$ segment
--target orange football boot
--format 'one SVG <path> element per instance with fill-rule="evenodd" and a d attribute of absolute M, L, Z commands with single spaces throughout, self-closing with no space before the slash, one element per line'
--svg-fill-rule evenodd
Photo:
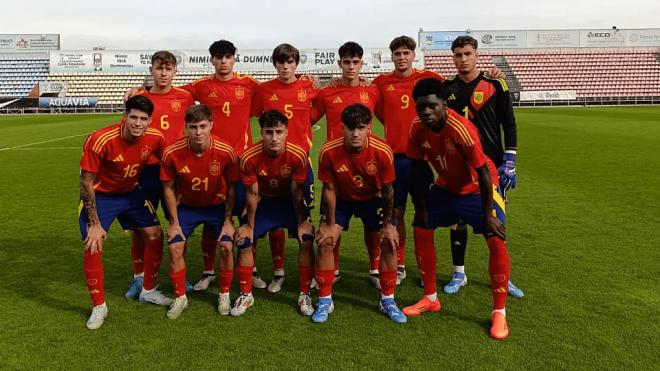
<path fill-rule="evenodd" d="M 509 334 L 509 330 L 507 324 L 505 315 L 501 313 L 497 312 L 493 312 L 491 318 L 492 322 L 492 326 L 490 330 L 490 336 L 495 339 L 502 340 L 506 338 Z"/>
<path fill-rule="evenodd" d="M 436 299 L 436 301 L 430 301 L 426 295 L 424 295 L 423 298 L 416 303 L 403 309 L 403 313 L 407 316 L 418 316 L 427 311 L 434 312 L 439 312 L 441 309 L 441 303 L 439 299 Z"/>

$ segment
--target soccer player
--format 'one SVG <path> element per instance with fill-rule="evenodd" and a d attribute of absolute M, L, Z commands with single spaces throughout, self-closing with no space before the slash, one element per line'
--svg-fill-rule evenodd
<path fill-rule="evenodd" d="M 172 82 L 176 74 L 177 61 L 175 55 L 168 51 L 157 51 L 152 56 L 149 70 L 153 80 L 153 85 L 149 90 L 139 89 L 136 95 L 144 95 L 155 105 L 150 126 L 162 132 L 165 139 L 165 144 L 169 145 L 184 136 L 184 117 L 186 110 L 195 103 L 191 94 L 186 91 L 172 86 Z M 160 159 L 152 155 L 140 176 L 139 183 L 145 195 L 156 210 L 163 196 L 163 187 L 159 178 L 160 172 Z M 143 270 L 144 242 L 138 233 L 132 233 L 132 239 L 131 252 L 133 265 L 134 277 L 125 295 L 126 299 L 134 299 L 141 292 L 143 281 Z M 168 216 L 166 208 L 164 208 L 166 217 Z"/>
<path fill-rule="evenodd" d="M 107 236 L 107 231 L 116 217 L 124 227 L 133 227 L 142 237 L 145 243 L 144 266 L 144 283 L 139 298 L 140 302 L 150 302 L 161 305 L 170 305 L 173 301 L 154 289 L 163 253 L 162 232 L 154 209 L 137 184 L 141 172 L 152 155 L 160 156 L 165 143 L 163 135 L 157 130 L 148 127 L 154 107 L 148 97 L 136 96 L 126 102 L 124 115 L 121 122 L 98 130 L 90 135 L 85 142 L 80 167 L 80 206 L 79 225 L 84 244 L 83 259 L 83 268 L 86 281 L 93 305 L 92 313 L 86 324 L 89 329 L 98 329 L 103 323 L 108 311 L 105 301 L 102 256 L 103 243 Z"/>
<path fill-rule="evenodd" d="M 492 161 L 498 169 L 500 183 L 503 193 L 516 186 L 517 129 L 511 100 L 507 85 L 503 78 L 492 78 L 477 69 L 478 55 L 477 51 L 478 41 L 470 36 L 458 36 L 452 44 L 453 61 L 459 74 L 445 82 L 450 92 L 446 104 L 455 111 L 461 113 L 477 127 L 484 152 Z M 467 246 L 468 231 L 465 223 L 461 222 L 454 228 L 450 229 L 451 248 L 454 271 L 451 281 L 444 288 L 444 293 L 451 294 L 458 292 L 467 282 L 464 266 L 465 253 Z M 508 282 L 509 295 L 516 297 L 523 297 L 524 293 L 512 283 Z M 504 149 L 502 144 L 504 139 Z"/>
<path fill-rule="evenodd" d="M 406 278 L 405 261 L 405 248 L 406 238 L 405 213 L 408 195 L 413 193 L 413 180 L 411 172 L 411 166 L 412 160 L 406 156 L 410 127 L 416 116 L 414 105 L 411 96 L 412 90 L 416 82 L 424 78 L 433 78 L 444 81 L 444 77 L 434 72 L 412 68 L 415 57 L 416 42 L 408 36 L 400 36 L 393 39 L 390 44 L 391 56 L 395 69 L 391 72 L 381 74 L 372 81 L 378 88 L 383 101 L 376 112 L 376 116 L 384 125 L 386 142 L 393 149 L 396 179 L 394 183 L 395 201 L 394 217 L 398 222 L 396 226 L 399 237 L 399 243 L 397 247 L 397 284 Z M 427 179 L 423 181 L 430 184 L 433 180 L 433 175 L 429 167 L 425 175 Z"/>
<path fill-rule="evenodd" d="M 450 226 L 462 220 L 473 227 L 476 232 L 483 233 L 490 252 L 489 259 L 489 272 L 493 302 L 491 337 L 502 340 L 508 336 L 505 307 L 510 266 L 509 257 L 505 240 L 505 206 L 498 183 L 497 170 L 491 160 L 484 154 L 476 127 L 468 120 L 446 106 L 445 101 L 449 95 L 448 90 L 437 79 L 423 79 L 417 83 L 413 91 L 413 97 L 419 118 L 411 128 L 407 153 L 413 160 L 413 176 L 416 180 L 423 174 L 425 157 L 437 172 L 437 179 L 430 189 L 422 182 L 416 182 L 415 191 L 419 200 L 415 203 L 414 230 L 415 251 L 425 294 L 418 303 L 404 308 L 403 312 L 409 316 L 419 315 L 427 311 L 440 312 L 441 305 L 436 293 L 436 254 L 433 239 L 434 228 L 441 226 Z"/>
<path fill-rule="evenodd" d="M 239 248 L 238 265 L 238 273 L 241 294 L 230 311 L 233 316 L 241 316 L 254 302 L 250 280 L 254 262 L 250 244 L 273 229 L 286 227 L 291 235 L 297 237 L 299 244 L 298 264 L 299 272 L 299 290 L 298 305 L 301 314 L 308 316 L 314 311 L 309 294 L 313 270 L 313 229 L 309 219 L 309 210 L 303 195 L 309 172 L 308 155 L 304 149 L 288 140 L 287 116 L 277 110 L 268 110 L 259 117 L 262 140 L 243 153 L 240 164 L 243 182 L 246 189 L 246 214 L 236 236 L 236 243 Z"/>
<path fill-rule="evenodd" d="M 368 108 L 371 116 L 380 109 L 381 96 L 377 86 L 373 85 L 364 86 L 361 81 L 359 73 L 363 65 L 363 59 L 364 49 L 357 43 L 350 41 L 343 44 L 338 51 L 339 58 L 338 63 L 342 74 L 338 84 L 332 84 L 321 89 L 313 103 L 312 112 L 312 123 L 317 122 L 324 114 L 326 118 L 326 125 L 327 141 L 344 137 L 342 121 L 342 111 L 351 104 L 360 104 Z M 369 280 L 376 288 L 380 289 L 379 270 L 379 245 L 374 238 L 376 231 L 365 230 L 364 239 L 366 243 L 370 262 L 370 273 Z M 338 263 L 340 244 L 339 238 L 336 242 L 334 254 L 336 263 L 335 280 L 340 280 Z M 370 129 L 372 123 L 371 120 L 367 123 Z"/>
<path fill-rule="evenodd" d="M 315 311 L 312 316 L 313 322 L 325 322 L 334 308 L 332 297 L 332 290 L 334 274 L 333 248 L 341 232 L 348 229 L 351 217 L 356 216 L 362 219 L 364 229 L 371 232 L 372 243 L 380 246 L 379 276 L 381 291 L 380 310 L 396 323 L 406 323 L 406 317 L 399 309 L 394 300 L 394 293 L 396 285 L 396 248 L 398 237 L 394 223 L 393 214 L 394 193 L 392 184 L 395 177 L 392 151 L 384 141 L 370 134 L 369 126 L 372 116 L 369 108 L 360 104 L 349 105 L 342 113 L 343 136 L 325 143 L 319 155 L 319 178 L 323 183 L 322 197 L 324 210 L 316 240 L 319 247 L 317 255 L 315 276 L 319 287 L 319 300 Z"/>
<path fill-rule="evenodd" d="M 301 147 L 308 157 L 312 144 L 312 125 L 310 120 L 311 108 L 311 102 L 316 98 L 317 90 L 312 79 L 305 75 L 297 77 L 296 70 L 300 61 L 300 54 L 298 49 L 291 45 L 285 43 L 277 46 L 272 52 L 272 62 L 277 72 L 277 78 L 266 82 L 259 86 L 253 99 L 252 116 L 258 116 L 268 110 L 277 110 L 285 115 L 288 121 L 286 142 Z M 268 286 L 268 292 L 279 292 L 285 279 L 284 268 L 284 234 L 283 229 L 268 232 L 273 264 L 273 279 Z M 311 166 L 309 166 L 307 179 L 304 186 L 305 202 L 312 209 L 314 193 L 313 185 L 314 179 Z"/>
<path fill-rule="evenodd" d="M 186 293 L 186 266 L 183 254 L 186 240 L 197 226 L 201 224 L 209 226 L 215 235 L 221 236 L 218 245 L 221 251 L 220 268 L 220 277 L 219 312 L 224 315 L 221 304 L 223 295 L 228 293 L 233 275 L 222 274 L 233 269 L 233 249 L 232 238 L 235 232 L 232 220 L 232 208 L 235 196 L 234 184 L 239 177 L 237 160 L 231 146 L 211 134 L 213 124 L 211 110 L 204 105 L 193 105 L 186 111 L 185 119 L 188 136 L 181 139 L 166 148 L 163 154 L 163 165 L 161 169 L 165 200 L 165 204 L 170 215 L 170 225 L 167 232 L 170 256 L 169 263 L 169 273 L 176 297 L 166 314 L 169 319 L 177 319 L 188 304 Z"/>

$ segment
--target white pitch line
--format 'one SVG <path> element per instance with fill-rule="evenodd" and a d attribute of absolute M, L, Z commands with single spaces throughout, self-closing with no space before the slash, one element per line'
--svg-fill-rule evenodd
<path fill-rule="evenodd" d="M 81 149 L 81 147 L 38 147 L 36 148 L 18 148 L 0 149 L 0 150 L 9 151 L 27 151 L 34 150 L 32 151 L 45 150 L 66 150 L 77 149 Z"/>
<path fill-rule="evenodd" d="M 321 128 L 320 125 L 315 125 L 317 124 L 313 125 L 312 130 L 312 131 L 316 131 L 320 129 Z"/>
<path fill-rule="evenodd" d="M 78 137 L 87 135 L 90 133 L 83 133 L 85 134 L 80 134 L 67 136 L 59 138 L 43 141 L 25 144 L 17 146 L 11 147 L 0 148 L 0 151 L 14 150 L 20 148 L 27 147 L 35 145 L 49 143 L 62 140 Z"/>

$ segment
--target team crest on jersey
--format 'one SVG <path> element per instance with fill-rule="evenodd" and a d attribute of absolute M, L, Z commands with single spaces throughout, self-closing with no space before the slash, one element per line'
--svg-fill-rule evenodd
<path fill-rule="evenodd" d="M 360 99 L 362 103 L 369 103 L 369 96 L 368 92 L 364 91 L 360 92 Z"/>
<path fill-rule="evenodd" d="M 180 100 L 176 100 L 176 99 L 171 101 L 171 108 L 173 112 L 179 112 L 181 109 L 182 105 Z"/>
<path fill-rule="evenodd" d="M 278 188 L 279 184 L 279 183 L 277 179 L 270 179 L 269 182 L 270 187 L 273 188 Z"/>
<path fill-rule="evenodd" d="M 482 104 L 484 99 L 484 92 L 480 91 L 475 91 L 473 94 L 473 98 L 474 102 L 478 105 Z"/>
<path fill-rule="evenodd" d="M 366 170 L 367 174 L 371 175 L 375 175 L 377 172 L 377 165 L 376 161 L 371 160 L 373 161 L 368 161 L 366 165 Z"/>
<path fill-rule="evenodd" d="M 290 177 L 291 175 L 291 167 L 285 164 L 283 165 L 282 165 L 280 169 L 280 173 L 281 177 L 286 178 Z"/>
<path fill-rule="evenodd" d="M 152 148 L 148 146 L 146 146 L 142 148 L 141 152 L 141 156 L 142 160 L 147 160 L 150 155 L 152 151 Z"/>
<path fill-rule="evenodd" d="M 216 176 L 220 174 L 220 169 L 221 165 L 219 161 L 213 160 L 209 165 L 209 173 L 214 176 Z"/>
<path fill-rule="evenodd" d="M 447 137 L 446 139 L 445 137 L 445 147 L 448 154 L 453 155 L 455 152 L 455 147 L 451 139 Z"/>
<path fill-rule="evenodd" d="M 306 90 L 302 89 L 301 89 L 297 91 L 297 99 L 301 102 L 305 102 L 307 99 L 307 94 Z"/>
<path fill-rule="evenodd" d="M 245 91 L 243 87 L 236 87 L 235 90 L 235 97 L 240 100 L 244 99 L 245 95 Z"/>

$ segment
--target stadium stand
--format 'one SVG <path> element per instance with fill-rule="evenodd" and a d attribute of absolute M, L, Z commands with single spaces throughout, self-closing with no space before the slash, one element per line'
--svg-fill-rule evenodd
<path fill-rule="evenodd" d="M 49 60 L 47 55 L 41 54 L 0 54 L 0 98 L 18 98 L 28 96 L 35 85 L 41 81 L 45 81 L 47 77 L 49 69 Z"/>
<path fill-rule="evenodd" d="M 608 49 L 599 50 L 577 49 L 567 50 L 503 51 L 505 52 L 480 51 L 480 68 L 485 69 L 496 65 L 508 75 L 506 79 L 512 91 L 551 91 L 574 90 L 578 98 L 621 97 L 660 97 L 660 52 L 655 49 L 642 50 L 636 49 Z M 448 76 L 456 73 L 449 51 L 432 51 L 425 54 L 425 67 Z"/>

